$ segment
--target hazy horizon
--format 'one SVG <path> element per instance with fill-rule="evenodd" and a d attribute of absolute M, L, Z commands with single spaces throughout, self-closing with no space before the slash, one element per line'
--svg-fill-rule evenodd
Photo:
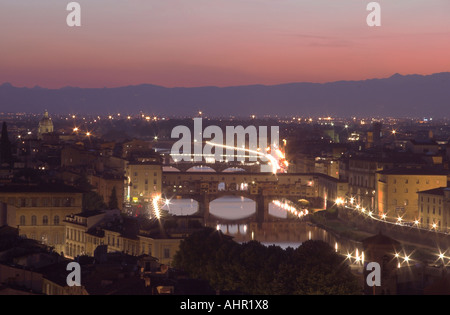
<path fill-rule="evenodd" d="M 282 83 L 266 84 L 256 83 L 250 84 L 222 86 L 213 85 L 191 86 L 172 86 L 174 87 L 160 85 L 152 83 L 146 82 L 134 84 L 126 84 L 118 86 L 87 87 L 77 86 L 70 86 L 70 85 L 57 88 L 51 88 L 47 87 L 37 84 L 33 86 L 18 86 L 8 81 L 0 82 L 0 86 L 9 85 L 13 87 L 20 88 L 29 88 L 27 89 L 39 88 L 51 90 L 57 90 L 67 88 L 92 89 L 115 88 L 147 85 L 160 87 L 165 88 L 205 88 L 209 87 L 224 88 L 243 87 L 250 86 L 275 86 L 293 84 L 311 83 L 314 84 L 327 84 L 341 82 L 353 82 L 374 80 L 378 80 L 387 79 L 392 77 L 396 75 L 399 75 L 404 77 L 409 76 L 429 76 L 433 75 L 446 73 L 450 73 L 450 69 L 449 71 L 442 71 L 434 73 L 413 73 L 405 74 L 396 72 L 391 74 L 384 77 L 374 77 L 358 79 L 340 80 L 322 82 L 304 81 L 280 82 Z"/>

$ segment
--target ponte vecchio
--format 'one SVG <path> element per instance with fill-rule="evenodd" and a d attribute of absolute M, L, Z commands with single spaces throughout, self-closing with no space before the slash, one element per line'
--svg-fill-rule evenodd
<path fill-rule="evenodd" d="M 267 222 L 272 220 L 268 210 L 270 201 L 281 199 L 286 199 L 297 203 L 301 198 L 309 202 L 308 208 L 324 209 L 330 200 L 334 202 L 337 197 L 338 180 L 327 175 L 315 173 L 282 173 L 274 174 L 270 173 L 230 172 L 163 172 L 162 183 L 162 194 L 167 198 L 188 198 L 196 200 L 199 205 L 199 214 L 204 217 L 206 224 L 214 220 L 209 211 L 209 202 L 224 196 L 240 196 L 256 201 L 256 212 L 253 216 L 254 221 L 259 223 Z"/>

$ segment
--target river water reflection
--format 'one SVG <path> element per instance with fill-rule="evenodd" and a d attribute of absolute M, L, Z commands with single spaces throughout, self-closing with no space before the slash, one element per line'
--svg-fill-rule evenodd
<path fill-rule="evenodd" d="M 220 229 L 224 233 L 231 236 L 238 242 L 247 242 L 251 240 L 255 240 L 267 245 L 275 245 L 285 248 L 289 247 L 296 248 L 306 241 L 311 240 L 320 240 L 326 242 L 341 254 L 361 252 L 363 247 L 360 243 L 342 239 L 327 231 L 305 220 L 283 220 L 287 217 L 286 211 L 273 204 L 269 204 L 269 213 L 274 220 L 271 222 L 265 222 L 260 226 L 255 222 L 251 222 L 239 224 L 226 223 L 226 220 L 236 220 L 249 217 L 255 213 L 256 205 L 254 201 L 241 197 L 228 196 L 217 199 L 210 203 L 210 214 L 218 219 L 214 228 Z M 174 215 L 190 215 L 195 213 L 198 209 L 198 205 L 196 201 L 191 199 L 178 199 L 171 200 L 169 205 L 164 207 L 170 213 Z"/>

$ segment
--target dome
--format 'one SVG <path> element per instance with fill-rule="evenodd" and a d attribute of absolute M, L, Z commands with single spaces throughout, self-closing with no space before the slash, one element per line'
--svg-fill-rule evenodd
<path fill-rule="evenodd" d="M 53 131 L 53 123 L 50 117 L 49 116 L 47 109 L 44 113 L 44 115 L 41 119 L 39 123 L 38 130 L 38 138 L 41 138 L 42 134 L 48 133 L 52 133 Z"/>

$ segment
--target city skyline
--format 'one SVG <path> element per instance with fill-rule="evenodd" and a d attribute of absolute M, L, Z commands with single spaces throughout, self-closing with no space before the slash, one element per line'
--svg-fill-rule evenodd
<path fill-rule="evenodd" d="M 291 296 L 293 305 L 298 306 L 297 295 L 450 295 L 450 52 L 450 0 L 311 0 L 96 0 L 50 0 L 30 1 L 2 0 L 0 6 L 0 123 L 0 295 L 178 295 L 164 310 L 266 310 L 279 311 L 281 305 L 272 296 Z M 156 297 L 155 308 L 164 302 Z"/>
<path fill-rule="evenodd" d="M 337 2 L 327 0 L 310 2 L 276 1 L 203 1 L 181 2 L 134 1 L 125 5 L 117 1 L 78 1 L 81 7 L 81 27 L 66 26 L 67 4 L 51 0 L 25 4 L 7 0 L 2 5 L 0 24 L 5 31 L 3 38 L 5 48 L 1 53 L 0 82 L 9 82 L 16 86 L 55 88 L 70 86 L 97 88 L 144 84 L 153 84 L 167 87 L 230 86 L 261 84 L 270 85 L 294 82 L 313 82 L 318 83 L 388 77 L 396 73 L 426 75 L 450 70 L 447 54 L 450 48 L 449 35 L 450 23 L 446 15 L 450 4 L 443 0 L 421 1 L 378 1 L 381 7 L 381 27 L 369 27 L 366 23 L 368 1 L 353 2 L 349 0 Z"/>

